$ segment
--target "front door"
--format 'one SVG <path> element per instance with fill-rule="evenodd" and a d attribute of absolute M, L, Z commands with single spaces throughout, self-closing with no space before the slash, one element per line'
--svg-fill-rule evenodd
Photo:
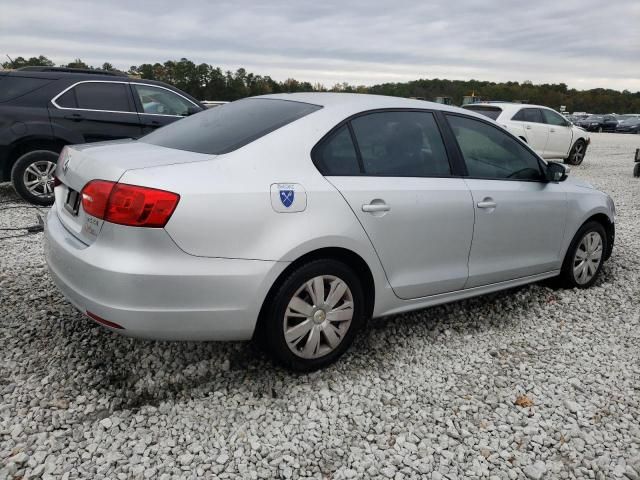
<path fill-rule="evenodd" d="M 446 115 L 453 131 L 468 170 L 466 182 L 472 193 L 475 212 L 475 223 L 472 246 L 469 261 L 469 277 L 466 287 L 471 288 L 548 272 L 559 269 L 562 262 L 561 251 L 567 207 L 566 194 L 561 184 L 545 182 L 541 161 L 522 144 L 504 131 L 486 122 L 457 115 Z"/>
<path fill-rule="evenodd" d="M 569 122 L 560 115 L 550 110 L 542 109 L 543 116 L 549 128 L 549 134 L 545 151 L 545 158 L 565 158 L 568 154 L 571 147 L 572 138 L 572 134 Z"/>
<path fill-rule="evenodd" d="M 78 83 L 55 98 L 49 106 L 49 114 L 54 128 L 59 128 L 71 131 L 82 136 L 83 142 L 90 142 L 129 138 L 139 138 L 142 134 L 141 126 L 127 82 L 109 81 L 84 81 Z"/>
<path fill-rule="evenodd" d="M 355 118 L 323 143 L 314 156 L 316 163 L 334 186 L 341 192 L 368 235 L 380 259 L 391 286 L 399 298 L 411 299 L 463 289 L 468 275 L 467 261 L 473 232 L 473 207 L 471 195 L 463 179 L 452 177 L 451 168 L 438 126 L 432 113 L 421 111 L 387 111 L 366 114 Z"/>

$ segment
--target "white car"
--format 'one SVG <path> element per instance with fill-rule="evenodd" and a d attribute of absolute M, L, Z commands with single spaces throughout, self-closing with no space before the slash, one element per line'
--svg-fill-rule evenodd
<path fill-rule="evenodd" d="M 467 104 L 463 108 L 480 113 L 492 119 L 526 143 L 544 159 L 563 159 L 567 164 L 578 165 L 582 163 L 590 140 L 589 134 L 583 129 L 574 125 L 553 109 L 539 105 L 499 102 Z"/>
<path fill-rule="evenodd" d="M 290 367 L 303 370 L 322 367 L 343 353 L 367 318 L 400 313 L 558 276 L 569 287 L 587 288 L 594 283 L 614 244 L 614 207 L 611 198 L 590 186 L 567 178 L 568 166 L 543 160 L 518 139 L 486 117 L 461 109 L 422 101 L 383 96 L 325 93 L 298 93 L 249 98 L 198 113 L 134 141 L 120 141 L 69 146 L 61 154 L 56 171 L 55 204 L 46 217 L 46 257 L 54 281 L 71 302 L 94 321 L 127 335 L 151 338 L 193 340 L 246 340 L 253 337 L 264 341 L 272 355 Z"/>

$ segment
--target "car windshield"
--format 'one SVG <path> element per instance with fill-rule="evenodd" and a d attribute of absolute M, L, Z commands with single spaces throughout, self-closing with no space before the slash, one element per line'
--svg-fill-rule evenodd
<path fill-rule="evenodd" d="M 200 113 L 173 123 L 142 137 L 139 141 L 165 147 L 199 153 L 220 155 L 234 151 L 288 124 L 322 108 L 317 105 L 295 101 L 263 98 L 249 98 L 223 105 Z"/>
<path fill-rule="evenodd" d="M 587 121 L 598 121 L 603 119 L 604 117 L 601 115 L 593 115 L 586 118 Z"/>

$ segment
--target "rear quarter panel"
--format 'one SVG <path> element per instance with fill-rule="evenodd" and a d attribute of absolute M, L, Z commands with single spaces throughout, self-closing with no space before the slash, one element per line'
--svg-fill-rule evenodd
<path fill-rule="evenodd" d="M 343 197 L 317 170 L 311 161 L 310 152 L 315 143 L 340 120 L 327 118 L 311 122 L 295 122 L 236 151 L 204 161 L 126 171 L 119 182 L 153 187 L 179 193 L 181 197 L 177 208 L 165 228 L 171 237 L 182 250 L 194 256 L 251 259 L 291 262 L 314 250 L 330 247 L 341 247 L 358 254 L 370 266 L 376 285 L 383 287 L 386 283 L 384 272 L 367 236 Z M 279 213 L 272 207 L 271 184 L 296 183 L 302 187 L 306 196 L 306 208 L 300 212 Z"/>

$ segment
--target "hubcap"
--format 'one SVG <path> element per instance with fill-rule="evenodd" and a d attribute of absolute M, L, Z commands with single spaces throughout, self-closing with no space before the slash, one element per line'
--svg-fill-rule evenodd
<path fill-rule="evenodd" d="M 601 262 L 603 253 L 603 242 L 601 236 L 598 232 L 588 232 L 582 239 L 576 251 L 573 263 L 573 269 L 574 277 L 577 283 L 582 285 L 588 283 L 595 275 Z"/>
<path fill-rule="evenodd" d="M 327 275 L 321 275 L 313 278 L 302 285 L 293 296 L 288 305 L 284 317 L 284 332 L 287 345 L 294 354 L 302 358 L 308 359 L 319 358 L 335 350 L 344 338 L 350 327 L 354 312 L 353 297 L 348 285 L 338 277 Z"/>
<path fill-rule="evenodd" d="M 54 173 L 56 166 L 54 162 L 43 160 L 32 162 L 25 170 L 23 176 L 23 182 L 27 190 L 33 195 L 37 197 L 44 198 L 52 197 L 54 185 Z"/>
<path fill-rule="evenodd" d="M 575 146 L 574 157 L 574 159 L 575 163 L 579 163 L 582 159 L 584 155 L 584 150 L 583 145 L 579 144 Z"/>

